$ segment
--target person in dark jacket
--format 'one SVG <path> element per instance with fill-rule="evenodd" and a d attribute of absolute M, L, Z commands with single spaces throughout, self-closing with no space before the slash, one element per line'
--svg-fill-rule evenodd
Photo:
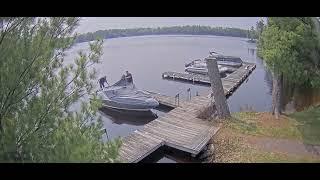
<path fill-rule="evenodd" d="M 99 79 L 100 88 L 103 89 L 105 87 L 104 84 L 105 83 L 107 83 L 107 85 L 109 85 L 107 81 L 106 78 L 106 76 L 103 77 Z"/>
<path fill-rule="evenodd" d="M 127 82 L 129 83 L 133 83 L 133 81 L 132 74 L 127 71 L 126 72 L 126 73 L 125 77 Z"/>

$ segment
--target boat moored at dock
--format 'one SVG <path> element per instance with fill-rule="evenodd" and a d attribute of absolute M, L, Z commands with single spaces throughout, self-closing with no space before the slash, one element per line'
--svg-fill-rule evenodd
<path fill-rule="evenodd" d="M 210 52 L 210 56 L 208 57 L 215 58 L 217 60 L 217 64 L 219 65 L 228 66 L 236 68 L 240 68 L 238 67 L 242 66 L 243 61 L 242 61 L 240 57 L 231 56 L 227 56 L 219 54 L 215 52 Z"/>
<path fill-rule="evenodd" d="M 151 111 L 150 110 L 159 106 L 159 102 L 155 99 L 147 92 L 137 89 L 133 83 L 130 83 L 125 80 L 126 79 L 122 79 L 118 81 L 118 82 L 111 86 L 109 86 L 98 92 L 98 94 L 102 99 L 102 104 L 104 108 L 108 108 L 126 111 L 143 112 Z"/>

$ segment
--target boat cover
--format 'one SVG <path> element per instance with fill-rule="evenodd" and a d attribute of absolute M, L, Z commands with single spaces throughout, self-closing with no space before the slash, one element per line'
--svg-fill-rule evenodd
<path fill-rule="evenodd" d="M 148 93 L 144 91 L 137 89 L 133 83 L 130 83 L 125 80 L 123 78 L 111 86 L 106 87 L 102 92 L 103 92 L 104 98 L 104 103 L 106 103 L 111 106 L 117 106 L 117 108 L 130 109 L 148 109 L 153 108 L 159 105 L 159 103 Z"/>

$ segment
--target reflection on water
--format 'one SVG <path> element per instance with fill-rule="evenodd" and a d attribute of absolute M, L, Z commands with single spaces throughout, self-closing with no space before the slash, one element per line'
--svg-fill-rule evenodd
<path fill-rule="evenodd" d="M 164 157 L 161 158 L 157 161 L 154 162 L 161 163 L 179 163 L 179 161 L 172 160 L 174 159 L 171 157 L 167 157 L 165 154 Z"/>
<path fill-rule="evenodd" d="M 272 77 L 271 73 L 267 70 L 265 66 L 264 61 L 257 57 L 257 49 L 255 43 L 246 43 L 246 47 L 242 49 L 247 55 L 239 55 L 243 61 L 255 63 L 256 64 L 256 68 L 248 78 L 241 85 L 228 99 L 229 108 L 231 112 L 236 112 L 241 111 L 245 109 L 248 109 L 256 111 L 271 111 L 271 105 L 272 101 L 271 97 L 272 89 Z"/>
<path fill-rule="evenodd" d="M 255 56 L 256 52 L 256 48 L 250 48 L 249 46 L 248 50 L 248 54 L 252 55 L 250 56 Z"/>
<path fill-rule="evenodd" d="M 273 83 L 273 78 L 271 73 L 269 69 L 266 68 L 265 70 L 265 74 L 264 79 L 267 84 L 269 88 L 268 89 L 268 94 L 271 95 L 272 95 Z"/>
<path fill-rule="evenodd" d="M 303 87 L 295 86 L 288 84 L 284 79 L 283 85 L 283 89 L 281 102 L 282 110 L 286 113 L 291 113 L 297 111 L 301 111 L 311 106 L 315 106 L 320 104 L 320 89 L 315 89 Z M 272 75 L 270 71 L 267 67 L 264 61 L 259 58 L 258 58 L 256 62 L 260 65 L 264 67 L 264 71 L 265 73 L 264 77 L 264 81 L 267 85 L 268 93 L 270 95 L 272 95 L 273 83 L 273 79 Z M 256 56 L 256 48 L 248 48 L 248 54 L 253 55 L 251 56 Z"/>
<path fill-rule="evenodd" d="M 158 149 L 147 157 L 143 159 L 140 163 L 155 163 L 153 162 L 160 163 L 199 163 L 202 161 L 198 160 L 200 159 L 194 158 L 188 153 L 175 149 L 171 148 L 167 146 L 162 146 L 162 147 Z"/>
<path fill-rule="evenodd" d="M 119 137 L 124 137 L 128 135 L 134 131 L 144 127 L 142 126 L 157 118 L 163 116 L 166 112 L 162 112 L 161 109 L 157 110 L 150 110 L 152 111 L 137 114 L 137 113 L 126 112 L 109 109 L 102 108 L 99 112 L 102 117 L 105 129 L 106 129 L 109 137 L 111 139 Z"/>
<path fill-rule="evenodd" d="M 282 94 L 283 96 L 281 100 L 282 100 L 282 107 L 283 111 L 287 113 L 291 113 L 297 111 L 301 111 L 311 106 L 315 106 L 320 104 L 320 89 L 305 88 L 303 87 L 291 86 L 284 83 L 283 93 Z"/>
<path fill-rule="evenodd" d="M 104 116 L 108 118 L 114 123 L 119 125 L 124 124 L 132 125 L 137 126 L 141 126 L 148 123 L 153 120 L 157 118 L 157 114 L 151 111 L 141 112 L 133 112 L 120 110 L 105 108 L 101 108 L 100 111 Z"/>

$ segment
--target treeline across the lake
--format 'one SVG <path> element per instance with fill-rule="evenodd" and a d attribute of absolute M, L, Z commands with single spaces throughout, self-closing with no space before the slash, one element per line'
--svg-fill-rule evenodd
<path fill-rule="evenodd" d="M 204 26 L 194 25 L 192 26 L 188 25 L 186 26 L 179 26 L 151 28 L 143 28 L 121 29 L 117 29 L 101 30 L 94 32 L 90 32 L 83 34 L 81 34 L 77 37 L 76 42 L 77 43 L 92 41 L 98 38 L 106 39 L 110 38 L 125 37 L 131 36 L 154 35 L 210 35 L 223 36 L 242 37 L 246 37 L 250 36 L 250 31 L 238 28 L 230 28 L 216 27 Z"/>

